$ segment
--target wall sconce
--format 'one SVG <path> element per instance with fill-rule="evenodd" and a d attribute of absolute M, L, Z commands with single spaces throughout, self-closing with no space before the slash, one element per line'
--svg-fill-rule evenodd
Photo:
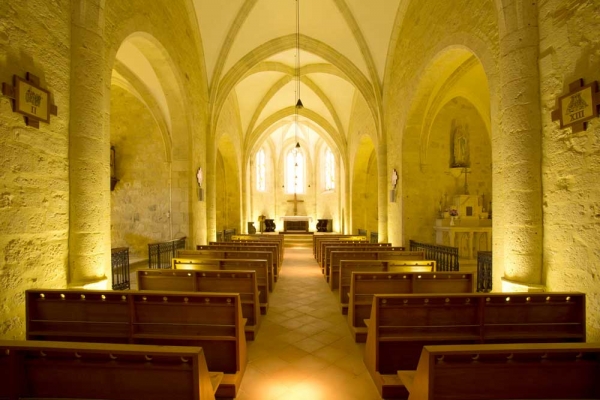
<path fill-rule="evenodd" d="M 390 190 L 390 197 L 389 201 L 393 204 L 396 200 L 396 188 L 398 177 L 398 175 L 396 169 L 393 169 L 391 177 L 391 180 L 392 190 Z"/>
<path fill-rule="evenodd" d="M 110 191 L 114 191 L 115 187 L 119 180 L 119 179 L 116 178 L 116 151 L 114 146 L 110 146 Z"/>
<path fill-rule="evenodd" d="M 203 172 L 201 167 L 199 167 L 196 175 L 198 186 L 197 193 L 198 197 L 198 201 L 203 201 L 204 197 L 202 185 L 203 181 Z"/>

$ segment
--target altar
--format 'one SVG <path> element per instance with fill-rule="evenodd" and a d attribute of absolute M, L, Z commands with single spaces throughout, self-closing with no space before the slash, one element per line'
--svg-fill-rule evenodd
<path fill-rule="evenodd" d="M 284 216 L 280 218 L 283 222 L 284 232 L 309 232 L 309 224 L 312 220 L 312 217 L 306 216 L 300 216 L 294 215 L 296 216 Z"/>

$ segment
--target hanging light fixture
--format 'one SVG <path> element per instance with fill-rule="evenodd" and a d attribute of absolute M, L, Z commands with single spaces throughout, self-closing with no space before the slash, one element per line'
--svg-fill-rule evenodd
<path fill-rule="evenodd" d="M 301 147 L 297 137 L 298 137 L 298 110 L 304 108 L 300 95 L 300 67 L 301 69 L 300 59 L 300 0 L 296 0 L 296 51 L 295 80 L 296 85 L 295 89 L 296 95 L 296 99 L 294 112 L 295 132 L 295 141 L 297 142 L 295 148 L 298 149 Z"/>

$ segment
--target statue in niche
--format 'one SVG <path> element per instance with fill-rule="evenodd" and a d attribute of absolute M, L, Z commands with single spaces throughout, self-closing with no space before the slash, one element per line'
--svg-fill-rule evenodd
<path fill-rule="evenodd" d="M 460 167 L 469 167 L 470 162 L 469 157 L 469 140 L 468 125 L 463 126 L 454 119 L 452 123 L 451 138 L 451 168 Z"/>

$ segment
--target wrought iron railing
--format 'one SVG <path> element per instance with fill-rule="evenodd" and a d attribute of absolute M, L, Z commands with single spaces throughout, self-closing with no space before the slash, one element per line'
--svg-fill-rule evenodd
<path fill-rule="evenodd" d="M 236 235 L 236 229 L 234 228 L 232 229 L 225 229 L 223 232 L 223 241 L 227 242 L 232 241 L 232 236 Z"/>
<path fill-rule="evenodd" d="M 177 250 L 186 248 L 186 236 L 181 238 L 165 242 L 148 244 L 148 251 L 149 257 L 148 261 L 150 269 L 167 269 L 171 268 L 171 260 L 176 256 Z"/>
<path fill-rule="evenodd" d="M 378 243 L 378 232 L 371 232 L 370 235 L 370 243 Z"/>
<path fill-rule="evenodd" d="M 112 248 L 111 250 L 112 290 L 123 290 L 130 289 L 130 279 L 129 256 L 129 247 L 121 247 L 119 248 Z"/>
<path fill-rule="evenodd" d="M 492 288 L 492 251 L 479 251 L 477 254 L 477 292 L 491 292 Z"/>
<path fill-rule="evenodd" d="M 357 235 L 360 236 L 365 236 L 366 238 L 367 234 L 367 231 L 368 230 L 359 228 L 357 231 Z"/>
<path fill-rule="evenodd" d="M 223 232 L 221 231 L 217 231 L 216 234 L 216 242 L 222 242 L 223 240 Z"/>
<path fill-rule="evenodd" d="M 422 243 L 410 240 L 410 251 L 424 251 L 426 260 L 436 260 L 436 271 L 459 271 L 459 263 L 458 248 L 436 244 L 432 244 Z"/>

